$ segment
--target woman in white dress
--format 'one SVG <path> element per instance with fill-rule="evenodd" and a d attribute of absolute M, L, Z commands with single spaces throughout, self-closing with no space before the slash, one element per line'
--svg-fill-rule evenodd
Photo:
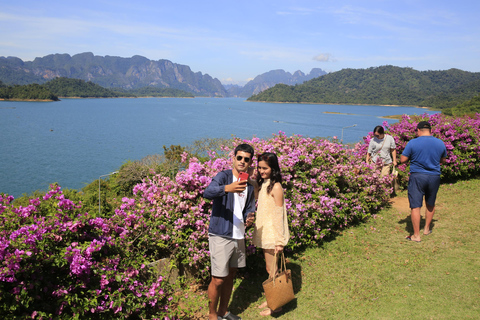
<path fill-rule="evenodd" d="M 271 278 L 277 270 L 271 266 L 276 265 L 274 261 L 275 253 L 281 253 L 288 242 L 289 238 L 289 232 L 283 190 L 281 183 L 282 179 L 277 156 L 273 153 L 262 153 L 258 158 L 258 178 L 257 182 L 258 198 L 258 204 L 255 222 L 255 227 L 253 237 L 253 243 L 258 248 L 262 248 L 265 257 L 266 269 Z M 281 311 L 281 308 L 274 310 L 269 309 L 266 302 L 258 307 L 264 309 L 260 314 L 266 316 Z"/>

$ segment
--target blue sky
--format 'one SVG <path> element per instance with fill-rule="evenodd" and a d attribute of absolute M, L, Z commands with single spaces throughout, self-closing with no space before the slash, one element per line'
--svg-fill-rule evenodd
<path fill-rule="evenodd" d="M 164 1 L 86 0 L 78 1 L 0 0 L 0 56 L 15 56 L 27 61 L 50 54 L 92 52 L 96 55 L 128 57 L 140 55 L 153 60 L 166 59 L 176 63 L 190 66 L 192 71 L 210 75 L 225 84 L 232 83 L 242 84 L 260 74 L 276 69 L 282 69 L 292 73 L 298 70 L 309 73 L 312 68 L 320 68 L 328 72 L 349 68 L 366 68 L 387 65 L 410 67 L 417 70 L 445 70 L 453 68 L 480 73 L 480 24 L 478 20 L 480 0 L 412 0 L 349 0 L 298 0 L 217 1 L 181 0 Z"/>

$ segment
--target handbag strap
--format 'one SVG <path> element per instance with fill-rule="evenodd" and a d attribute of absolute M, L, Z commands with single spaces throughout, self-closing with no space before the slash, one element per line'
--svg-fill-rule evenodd
<path fill-rule="evenodd" d="M 379 154 L 383 148 L 388 135 L 386 133 L 384 136 L 383 142 L 380 148 L 372 157 L 372 159 L 374 155 L 375 156 Z"/>
<path fill-rule="evenodd" d="M 277 274 L 277 269 L 276 271 L 277 263 L 277 253 L 275 253 L 274 256 L 274 258 L 272 262 L 272 269 L 270 270 L 275 270 L 273 277 L 273 283 L 275 286 L 275 281 Z M 279 268 L 280 273 L 284 271 L 286 271 L 286 262 L 283 251 L 282 251 L 281 255 L 280 270 Z"/>

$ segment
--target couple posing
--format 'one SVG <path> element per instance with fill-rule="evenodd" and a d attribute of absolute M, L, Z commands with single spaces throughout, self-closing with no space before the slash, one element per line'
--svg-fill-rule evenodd
<path fill-rule="evenodd" d="M 283 190 L 281 184 L 282 180 L 277 157 L 274 153 L 264 153 L 258 156 L 258 162 L 257 181 L 242 178 L 242 173 L 254 172 L 250 167 L 253 162 L 254 151 L 253 147 L 247 144 L 242 144 L 235 147 L 232 169 L 223 171 L 217 174 L 204 192 L 204 198 L 213 199 L 213 204 L 209 228 L 209 246 L 211 261 L 211 270 L 212 278 L 208 288 L 209 306 L 209 320 L 237 320 L 241 318 L 227 311 L 233 287 L 233 282 L 237 268 L 246 266 L 245 233 L 245 227 L 249 226 L 256 220 L 253 239 L 255 245 L 263 250 L 265 257 L 267 271 L 271 277 L 277 270 L 271 270 L 274 263 L 275 253 L 282 252 L 289 239 L 289 235 Z M 264 309 L 260 315 L 268 315 L 281 310 L 272 310 L 268 308 L 266 302 L 258 307 Z M 255 197 L 258 193 L 258 209 L 256 219 L 254 214 L 255 208 Z"/>

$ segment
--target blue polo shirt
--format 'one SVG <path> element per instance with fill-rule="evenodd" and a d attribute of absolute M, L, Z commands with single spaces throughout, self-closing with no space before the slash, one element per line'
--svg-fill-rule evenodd
<path fill-rule="evenodd" d="M 442 140 L 439 139 L 432 136 L 420 136 L 408 142 L 407 145 L 401 155 L 408 157 L 410 161 L 410 173 L 421 173 L 433 175 L 440 175 L 440 160 L 447 157 L 447 153 L 445 145 Z"/>

